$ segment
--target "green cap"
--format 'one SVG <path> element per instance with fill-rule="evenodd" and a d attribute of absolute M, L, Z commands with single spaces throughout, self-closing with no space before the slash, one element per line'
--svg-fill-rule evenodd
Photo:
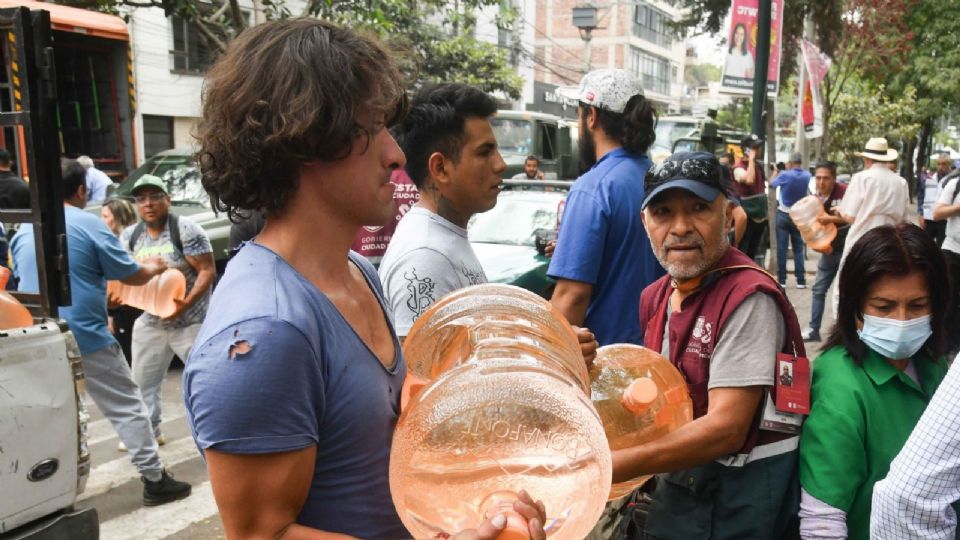
<path fill-rule="evenodd" d="M 154 175 L 144 174 L 135 183 L 131 191 L 131 193 L 135 195 L 140 188 L 149 187 L 153 187 L 169 195 L 166 184 L 162 179 Z"/>

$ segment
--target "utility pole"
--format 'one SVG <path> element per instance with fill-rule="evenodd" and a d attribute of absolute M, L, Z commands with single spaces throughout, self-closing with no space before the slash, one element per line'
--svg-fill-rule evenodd
<path fill-rule="evenodd" d="M 752 105 L 751 118 L 751 131 L 763 139 L 765 135 L 766 127 L 763 116 L 766 103 L 771 27 L 772 0 L 760 0 L 758 7 L 758 24 Z"/>

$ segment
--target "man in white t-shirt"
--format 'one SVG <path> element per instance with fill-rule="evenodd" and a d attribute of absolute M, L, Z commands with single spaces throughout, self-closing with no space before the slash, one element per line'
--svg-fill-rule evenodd
<path fill-rule="evenodd" d="M 450 292 L 471 285 L 485 283 L 487 278 L 468 241 L 466 227 L 471 216 L 492 209 L 496 204 L 506 164 L 500 154 L 490 120 L 497 110 L 496 100 L 482 91 L 469 85 L 451 83 L 426 86 L 414 97 L 409 115 L 395 129 L 395 134 L 407 158 L 406 170 L 420 193 L 420 201 L 405 214 L 399 223 L 379 267 L 379 272 L 387 301 L 392 309 L 397 336 L 405 337 L 414 323 L 431 305 Z"/>
<path fill-rule="evenodd" d="M 855 154 L 864 160 L 864 169 L 852 177 L 839 207 L 838 212 L 850 226 L 838 270 L 839 275 L 847 255 L 854 244 L 869 230 L 884 225 L 894 225 L 908 220 L 910 216 L 909 209 L 909 189 L 906 180 L 891 170 L 887 165 L 897 159 L 898 151 L 889 148 L 885 137 L 870 138 L 863 151 Z M 838 284 L 833 287 L 832 299 L 833 311 L 836 316 L 839 297 Z"/>
<path fill-rule="evenodd" d="M 945 237 L 942 246 L 942 251 L 947 262 L 951 283 L 960 283 L 960 202 L 958 178 L 952 178 L 943 186 L 938 199 L 933 208 L 933 219 L 946 221 Z M 960 346 L 960 303 L 960 287 L 953 287 L 947 313 L 947 332 L 949 350 L 956 351 Z"/>

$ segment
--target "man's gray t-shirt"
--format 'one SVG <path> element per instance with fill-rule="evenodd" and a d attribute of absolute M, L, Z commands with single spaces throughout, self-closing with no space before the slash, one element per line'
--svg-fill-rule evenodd
<path fill-rule="evenodd" d="M 132 225 L 126 228 L 121 235 L 121 243 L 138 262 L 151 257 L 161 257 L 169 267 L 181 270 L 186 280 L 186 289 L 188 293 L 194 286 L 199 273 L 186 261 L 186 256 L 195 257 L 212 252 L 212 246 L 204 230 L 188 218 L 178 215 L 180 237 L 184 253 L 179 252 L 171 242 L 168 221 L 160 235 L 155 239 L 150 237 L 149 232 L 145 227 L 131 250 L 130 241 L 136 225 Z M 163 328 L 178 328 L 202 323 L 207 311 L 210 295 L 209 290 L 177 318 L 169 321 L 145 312 L 141 317 L 144 323 Z"/>
<path fill-rule="evenodd" d="M 396 331 L 399 336 L 406 336 L 414 323 L 432 304 L 451 292 L 472 285 L 486 283 L 487 278 L 468 240 L 466 230 L 422 207 L 413 207 L 400 221 L 380 264 L 379 275 L 383 284 L 385 296 L 393 314 Z"/>
<path fill-rule="evenodd" d="M 764 293 L 758 292 L 747 297 L 730 315 L 721 329 L 710 360 L 708 389 L 727 387 L 772 386 L 775 378 L 775 355 L 781 351 L 786 337 L 784 320 L 775 300 Z M 661 349 L 661 355 L 669 358 L 669 313 Z M 772 334 L 771 321 L 775 321 L 775 339 L 767 339 Z"/>

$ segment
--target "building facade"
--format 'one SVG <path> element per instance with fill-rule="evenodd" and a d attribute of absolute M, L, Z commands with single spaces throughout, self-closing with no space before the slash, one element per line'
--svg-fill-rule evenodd
<path fill-rule="evenodd" d="M 685 40 L 677 37 L 667 24 L 680 19 L 682 11 L 672 1 L 652 0 L 600 0 L 592 4 L 597 10 L 597 28 L 593 30 L 589 44 L 581 38 L 580 31 L 574 25 L 572 19 L 573 8 L 583 5 L 583 0 L 537 0 L 534 63 L 535 79 L 538 91 L 530 103 L 531 109 L 543 103 L 552 104 L 544 110 L 557 113 L 556 107 L 570 109 L 570 105 L 561 103 L 551 97 L 556 87 L 575 85 L 586 71 L 602 68 L 619 68 L 632 70 L 642 81 L 647 97 L 659 104 L 664 112 L 679 112 L 683 91 L 686 48 Z"/>

